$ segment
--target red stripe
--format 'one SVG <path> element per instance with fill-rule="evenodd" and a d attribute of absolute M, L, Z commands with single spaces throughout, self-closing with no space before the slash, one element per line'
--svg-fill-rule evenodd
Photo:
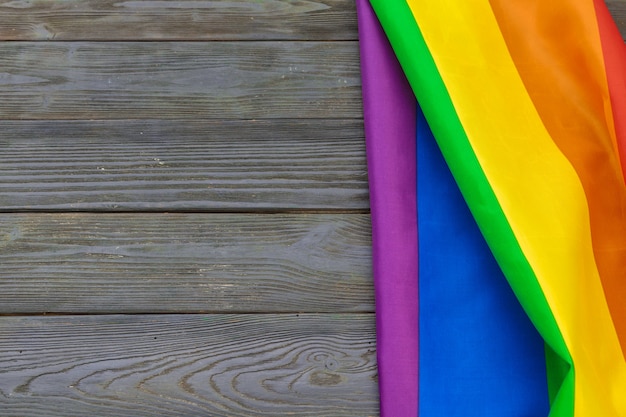
<path fill-rule="evenodd" d="M 615 129 L 616 136 L 623 175 L 626 179 L 626 46 L 622 37 L 604 1 L 605 0 L 594 0 L 606 70 Z"/>

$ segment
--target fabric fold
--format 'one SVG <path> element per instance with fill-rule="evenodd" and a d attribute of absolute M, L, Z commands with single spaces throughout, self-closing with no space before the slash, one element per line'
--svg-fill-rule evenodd
<path fill-rule="evenodd" d="M 415 100 L 401 69 L 367 0 L 357 0 L 364 110 L 364 117 L 371 205 L 373 265 L 377 319 L 377 352 L 379 367 L 379 380 L 381 403 L 381 416 L 386 417 L 417 416 L 418 374 L 417 231 L 416 199 Z"/>
<path fill-rule="evenodd" d="M 484 238 L 511 289 L 546 344 L 545 353 L 551 416 L 626 416 L 626 365 L 624 358 L 626 339 L 626 311 L 623 300 L 626 295 L 626 190 L 624 184 L 626 50 L 603 3 L 599 0 L 511 1 L 494 0 L 425 2 L 417 0 L 370 0 L 423 112 L 443 157 Z M 420 303 L 420 411 L 431 397 L 434 382 L 421 379 L 428 371 L 430 360 L 422 361 L 426 340 L 426 314 L 443 305 Z M 422 249 L 420 233 L 420 297 L 425 296 L 423 267 L 429 258 Z M 373 194 L 372 214 L 375 221 L 376 198 Z M 421 217 L 418 226 L 421 234 L 425 229 Z M 367 154 L 371 162 L 377 157 Z"/>

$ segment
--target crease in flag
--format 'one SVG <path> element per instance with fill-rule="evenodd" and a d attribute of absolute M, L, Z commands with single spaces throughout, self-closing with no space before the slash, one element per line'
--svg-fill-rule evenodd
<path fill-rule="evenodd" d="M 626 153 L 626 48 L 602 0 L 509 1 L 493 0 L 423 2 L 418 0 L 370 0 L 358 0 L 365 124 L 370 182 L 381 404 L 382 416 L 499 415 L 626 416 L 626 366 L 623 349 L 626 344 L 626 194 L 623 157 Z"/>

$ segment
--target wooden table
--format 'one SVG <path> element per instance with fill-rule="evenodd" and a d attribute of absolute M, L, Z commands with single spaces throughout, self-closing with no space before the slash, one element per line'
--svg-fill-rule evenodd
<path fill-rule="evenodd" d="M 0 416 L 373 416 L 378 414 L 368 195 L 361 104 L 356 16 L 352 0 L 290 1 L 0 0 Z"/>

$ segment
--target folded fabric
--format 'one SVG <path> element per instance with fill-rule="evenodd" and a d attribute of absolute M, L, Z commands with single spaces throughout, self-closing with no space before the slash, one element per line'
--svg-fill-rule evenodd
<path fill-rule="evenodd" d="M 397 71 L 388 52 L 372 47 L 371 16 L 364 1 L 359 2 L 366 132 L 371 189 L 382 414 L 387 416 L 484 415 L 534 415 L 547 413 L 548 398 L 551 416 L 625 416 L 626 412 L 626 367 L 622 346 L 626 344 L 626 209 L 623 158 L 626 147 L 626 48 L 603 2 L 588 0 L 491 0 L 425 2 L 416 0 L 370 0 L 424 114 L 402 120 L 397 113 L 414 111 L 405 93 L 388 87 L 401 84 Z M 408 242 L 412 233 L 419 242 L 419 271 L 410 254 L 417 243 Z M 425 120 L 450 170 L 444 169 Z M 542 339 L 538 338 L 520 312 L 519 303 Z M 410 141 L 410 126 L 415 126 L 418 145 Z M 450 171 L 464 199 L 458 197 L 449 175 Z M 538 349 L 543 338 L 546 359 Z M 404 227 L 413 214 L 418 222 Z M 409 248 L 399 254 L 394 247 Z M 415 320 L 419 306 L 419 330 Z M 408 190 L 415 183 L 418 192 Z"/>

